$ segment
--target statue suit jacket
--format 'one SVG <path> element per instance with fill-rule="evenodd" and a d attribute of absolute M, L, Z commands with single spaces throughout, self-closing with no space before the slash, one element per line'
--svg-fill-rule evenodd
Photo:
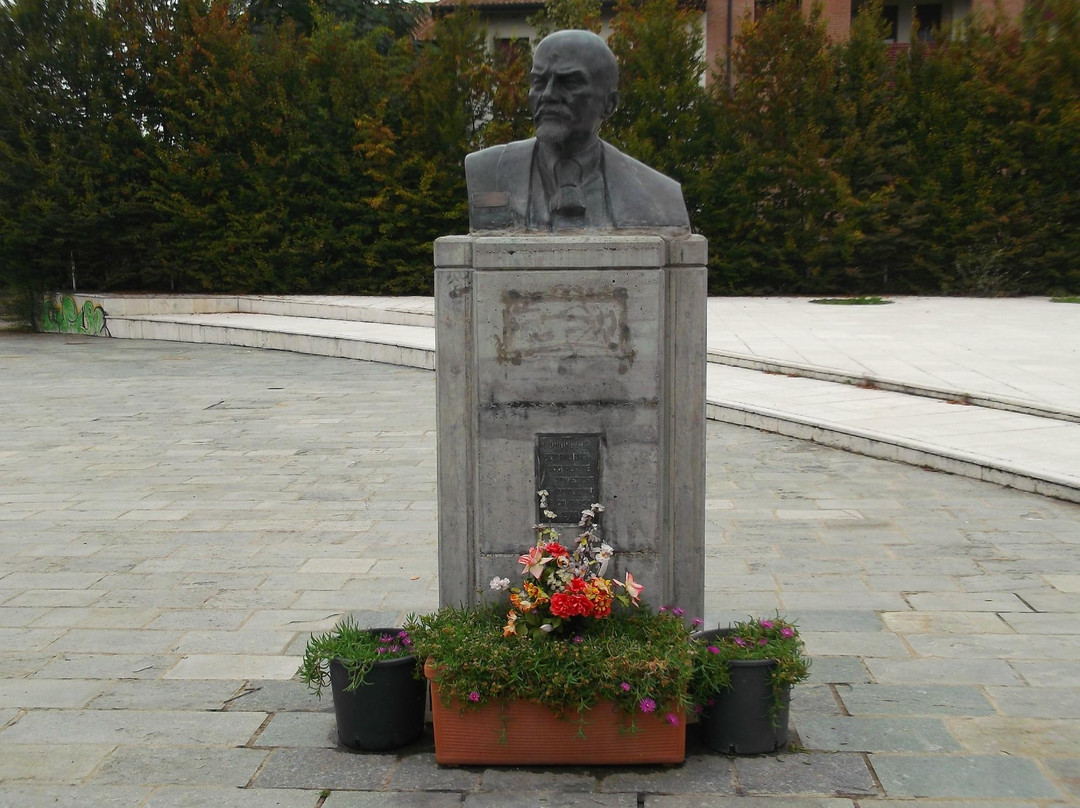
<path fill-rule="evenodd" d="M 533 156 L 536 138 L 491 147 L 469 154 L 464 161 L 470 205 L 470 228 L 474 230 L 523 229 L 527 223 Z M 601 141 L 603 152 L 603 172 L 613 225 L 617 228 L 690 228 L 680 184 Z"/>

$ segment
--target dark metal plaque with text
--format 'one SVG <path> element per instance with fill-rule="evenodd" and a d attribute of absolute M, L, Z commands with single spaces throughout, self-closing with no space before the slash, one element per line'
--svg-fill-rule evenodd
<path fill-rule="evenodd" d="M 582 511 L 599 501 L 600 451 L 600 434 L 541 434 L 537 435 L 536 458 L 538 490 L 548 490 L 548 509 L 558 516 L 554 519 L 547 519 L 538 507 L 538 522 L 578 523 Z"/>

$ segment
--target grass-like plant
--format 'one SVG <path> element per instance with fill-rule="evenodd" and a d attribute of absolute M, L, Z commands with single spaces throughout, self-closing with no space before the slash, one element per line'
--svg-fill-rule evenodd
<path fill-rule="evenodd" d="M 349 673 L 349 683 L 345 690 L 354 691 L 363 684 L 368 673 L 376 662 L 413 656 L 413 641 L 407 631 L 399 629 L 376 629 L 360 627 L 353 619 L 347 617 L 338 623 L 331 631 L 309 637 L 298 673 L 300 680 L 314 694 L 321 697 L 322 689 L 330 684 L 329 663 L 337 658 Z"/>
<path fill-rule="evenodd" d="M 1062 296 L 1056 296 L 1051 298 L 1051 301 L 1057 303 L 1080 303 L 1080 295 L 1064 295 Z"/>
<path fill-rule="evenodd" d="M 809 301 L 814 304 L 831 305 L 848 305 L 852 306 L 867 305 L 878 305 L 891 304 L 893 301 L 882 298 L 878 296 L 858 296 L 860 297 L 826 298 L 813 299 Z"/>
<path fill-rule="evenodd" d="M 775 660 L 777 664 L 770 669 L 770 684 L 773 696 L 770 706 L 771 717 L 776 720 L 790 688 L 808 677 L 811 661 L 804 655 L 805 647 L 795 624 L 779 616 L 771 618 L 757 618 L 735 623 L 715 636 L 697 639 L 693 644 L 694 666 L 691 697 L 696 709 L 707 706 L 709 698 L 730 687 L 730 663 L 739 660 Z"/>
<path fill-rule="evenodd" d="M 474 608 L 445 608 L 434 614 L 409 618 L 406 624 L 418 658 L 429 658 L 437 668 L 439 689 L 443 702 L 479 706 L 521 699 L 546 706 L 558 715 L 587 711 L 603 700 L 613 701 L 631 722 L 637 714 L 664 711 L 669 721 L 677 722 L 677 707 L 687 707 L 693 662 L 690 632 L 682 619 L 669 612 L 654 613 L 646 608 L 616 610 L 603 620 L 583 620 L 565 636 L 525 634 L 504 636 L 505 610 L 499 604 Z"/>

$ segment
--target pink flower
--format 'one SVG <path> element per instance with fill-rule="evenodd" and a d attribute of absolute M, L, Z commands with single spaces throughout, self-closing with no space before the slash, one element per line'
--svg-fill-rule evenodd
<path fill-rule="evenodd" d="M 759 646 L 764 646 L 768 644 L 768 643 L 767 639 L 763 638 L 758 641 Z"/>
<path fill-rule="evenodd" d="M 627 572 L 625 576 L 625 582 L 613 581 L 614 584 L 624 587 L 631 600 L 634 605 L 639 605 L 639 597 L 645 586 L 636 583 L 631 573 Z"/>
<path fill-rule="evenodd" d="M 640 710 L 644 713 L 650 713 L 656 710 L 656 702 L 650 698 L 643 698 L 639 703 Z"/>
<path fill-rule="evenodd" d="M 575 644 L 579 644 L 583 642 L 584 638 L 579 635 L 577 635 L 573 637 L 573 641 Z"/>
<path fill-rule="evenodd" d="M 734 638 L 734 643 L 744 648 L 747 644 L 746 640 L 740 637 Z"/>
<path fill-rule="evenodd" d="M 468 700 L 474 703 L 480 701 L 480 695 L 477 691 L 473 691 L 468 694 Z"/>
<path fill-rule="evenodd" d="M 665 721 L 669 724 L 673 726 L 679 726 L 679 720 L 678 716 L 673 713 L 668 713 L 665 717 Z"/>
<path fill-rule="evenodd" d="M 531 574 L 535 579 L 540 579 L 545 565 L 551 561 L 551 557 L 545 558 L 542 551 L 539 547 L 532 547 L 528 553 L 520 555 L 518 561 L 523 567 L 522 574 Z"/>
<path fill-rule="evenodd" d="M 628 692 L 632 689 L 630 684 L 626 682 L 621 682 L 620 687 L 624 692 Z"/>
<path fill-rule="evenodd" d="M 694 618 L 691 622 L 693 627 L 700 627 L 705 622 L 700 618 Z"/>
<path fill-rule="evenodd" d="M 720 649 L 716 646 L 710 644 L 707 648 L 707 651 L 712 654 L 720 654 Z"/>
<path fill-rule="evenodd" d="M 795 632 L 793 628 L 784 626 L 786 627 L 781 628 L 781 635 L 785 638 L 790 638 L 794 636 Z"/>
<path fill-rule="evenodd" d="M 775 624 L 771 621 L 767 620 L 761 620 L 761 624 L 763 628 L 769 629 L 773 628 Z"/>
<path fill-rule="evenodd" d="M 681 617 L 685 615 L 685 610 L 681 608 L 676 608 L 671 611 L 676 617 Z"/>

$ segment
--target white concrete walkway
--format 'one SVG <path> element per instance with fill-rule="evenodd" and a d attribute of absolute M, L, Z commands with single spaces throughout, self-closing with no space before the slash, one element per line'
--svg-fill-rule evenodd
<path fill-rule="evenodd" d="M 1044 298 L 1005 299 L 909 298 L 881 306 L 816 306 L 804 298 L 711 298 L 708 307 L 708 417 L 802 438 L 864 454 L 911 463 L 1080 502 L 1080 305 L 1056 304 Z M 435 366 L 432 298 L 285 297 L 265 296 L 160 298 L 89 295 L 106 310 L 108 333 L 115 337 L 231 344 L 352 358 L 431 369 Z"/>

